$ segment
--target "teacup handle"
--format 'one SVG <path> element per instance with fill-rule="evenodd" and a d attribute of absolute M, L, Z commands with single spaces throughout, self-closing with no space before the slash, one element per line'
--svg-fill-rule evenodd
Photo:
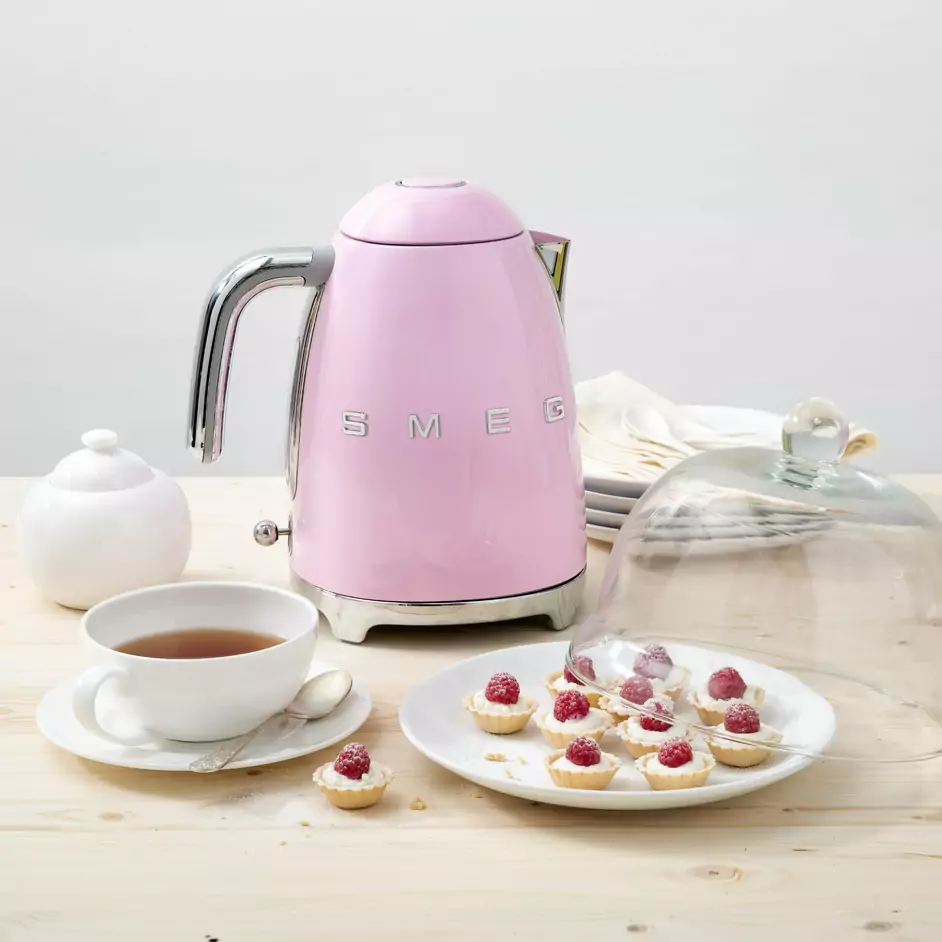
<path fill-rule="evenodd" d="M 159 737 L 145 729 L 136 734 L 125 736 L 115 734 L 103 728 L 97 720 L 95 705 L 99 691 L 104 684 L 113 680 L 128 687 L 130 679 L 126 671 L 116 666 L 96 666 L 88 669 L 80 676 L 73 690 L 72 701 L 74 715 L 81 725 L 90 733 L 118 745 L 135 746 L 154 743 Z"/>

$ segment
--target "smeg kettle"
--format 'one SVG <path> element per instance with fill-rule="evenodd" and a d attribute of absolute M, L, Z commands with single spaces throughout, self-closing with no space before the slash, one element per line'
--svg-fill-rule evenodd
<path fill-rule="evenodd" d="M 386 183 L 369 193 L 344 216 L 330 246 L 259 251 L 234 264 L 214 285 L 203 310 L 191 388 L 189 443 L 204 463 L 215 461 L 221 453 L 228 370 L 237 321 L 246 304 L 261 291 L 286 284 L 310 288 L 309 311 L 301 330 L 290 404 L 287 465 L 291 510 L 286 528 L 265 520 L 255 527 L 255 540 L 266 546 L 286 535 L 294 585 L 317 603 L 338 638 L 359 643 L 374 624 L 470 624 L 543 614 L 558 629 L 572 622 L 586 562 L 584 496 L 572 384 L 565 350 L 562 305 L 569 243 L 566 239 L 526 230 L 511 209 L 486 189 L 462 180 L 419 178 Z"/>

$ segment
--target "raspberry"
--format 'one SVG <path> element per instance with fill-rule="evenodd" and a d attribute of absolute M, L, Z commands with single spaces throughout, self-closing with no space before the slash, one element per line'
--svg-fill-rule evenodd
<path fill-rule="evenodd" d="M 589 701 L 583 694 L 577 691 L 563 690 L 556 698 L 553 713 L 555 718 L 560 722 L 564 722 L 570 719 L 581 719 L 588 715 L 589 709 Z"/>
<path fill-rule="evenodd" d="M 741 698 L 746 691 L 746 684 L 738 671 L 731 667 L 724 667 L 713 673 L 709 678 L 707 688 L 709 695 L 715 699 L 722 700 Z"/>
<path fill-rule="evenodd" d="M 577 737 L 567 747 L 565 757 L 574 764 L 581 766 L 590 766 L 598 764 L 601 760 L 601 749 L 596 741 L 587 737 Z"/>
<path fill-rule="evenodd" d="M 661 764 L 670 768 L 676 768 L 693 760 L 692 749 L 688 741 L 681 737 L 674 737 L 663 742 L 658 750 L 657 757 Z"/>
<path fill-rule="evenodd" d="M 348 778 L 357 780 L 370 771 L 371 764 L 370 757 L 365 747 L 359 743 L 346 744 L 337 757 L 333 766 L 334 770 Z"/>
<path fill-rule="evenodd" d="M 724 718 L 724 727 L 728 732 L 745 734 L 759 732 L 761 724 L 759 714 L 752 706 L 743 702 L 732 703 L 727 709 Z"/>
<path fill-rule="evenodd" d="M 484 695 L 489 702 L 512 705 L 517 703 L 520 695 L 520 688 L 518 680 L 510 674 L 505 672 L 499 672 L 492 676 L 485 688 Z"/>
<path fill-rule="evenodd" d="M 577 656 L 573 658 L 575 668 L 584 676 L 590 680 L 596 680 L 596 675 L 592 660 L 587 656 Z M 583 686 L 583 682 L 572 672 L 568 666 L 564 666 L 563 673 L 564 678 L 567 682 Z"/>
<path fill-rule="evenodd" d="M 621 698 L 629 702 L 637 704 L 641 704 L 653 697 L 654 693 L 653 687 L 649 679 L 635 675 L 631 677 L 621 686 L 620 693 Z"/>
<path fill-rule="evenodd" d="M 640 724 L 642 728 L 649 731 L 664 732 L 670 729 L 672 725 L 673 715 L 672 711 L 662 702 L 654 697 L 644 702 L 643 707 L 668 718 L 667 720 L 663 720 L 657 719 L 651 716 L 643 715 L 640 718 Z"/>
<path fill-rule="evenodd" d="M 636 657 L 634 661 L 634 672 L 642 677 L 666 679 L 673 668 L 673 662 L 665 647 L 659 644 L 649 644 Z"/>

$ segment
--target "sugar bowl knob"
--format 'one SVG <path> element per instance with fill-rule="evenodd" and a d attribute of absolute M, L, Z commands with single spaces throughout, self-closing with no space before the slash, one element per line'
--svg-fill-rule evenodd
<path fill-rule="evenodd" d="M 262 520 L 255 525 L 254 530 L 254 539 L 259 545 L 267 547 L 275 544 L 281 536 L 290 535 L 290 528 L 285 528 L 279 527 L 273 520 Z"/>

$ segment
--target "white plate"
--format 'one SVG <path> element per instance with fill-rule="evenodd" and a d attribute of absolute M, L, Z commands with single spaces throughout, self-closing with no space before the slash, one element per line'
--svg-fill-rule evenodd
<path fill-rule="evenodd" d="M 755 409 L 725 406 L 683 405 L 678 407 L 679 411 L 698 424 L 734 440 L 741 437 L 744 445 L 764 444 L 770 447 L 781 447 L 781 433 L 783 417 L 774 413 Z M 636 498 L 640 497 L 652 482 L 637 482 L 611 471 L 593 461 L 585 460 L 583 470 L 585 490 L 608 495 Z"/>
<path fill-rule="evenodd" d="M 186 771 L 193 760 L 216 749 L 221 743 L 189 743 L 165 741 L 138 747 L 119 746 L 87 732 L 75 718 L 71 703 L 74 677 L 45 694 L 36 712 L 36 721 L 41 733 L 55 745 L 80 757 L 111 765 L 147 770 Z M 292 725 L 287 732 L 274 730 L 257 738 L 226 768 L 237 769 L 272 764 L 312 753 L 347 738 L 364 724 L 371 710 L 371 695 L 364 686 L 354 683 L 351 693 L 334 713 L 300 727 Z M 131 728 L 127 718 L 120 713 L 116 695 L 105 686 L 99 695 L 98 716 L 105 728 L 112 731 Z M 313 661 L 308 677 L 336 668 L 324 662 Z"/>
<path fill-rule="evenodd" d="M 606 543 L 613 544 L 617 538 L 619 530 L 615 528 L 592 524 L 587 522 L 586 527 L 587 536 L 592 539 Z"/>
<path fill-rule="evenodd" d="M 614 496 L 638 499 L 650 485 L 650 482 L 637 482 L 613 473 L 605 473 L 594 468 L 591 472 L 586 473 L 584 468 L 584 485 L 587 491 Z"/>
<path fill-rule="evenodd" d="M 638 498 L 617 496 L 586 490 L 585 495 L 585 504 L 588 509 L 599 510 L 621 514 L 628 514 L 637 502 Z"/>
<path fill-rule="evenodd" d="M 625 514 L 614 513 L 587 508 L 586 513 L 586 518 L 587 522 L 597 526 L 619 529 L 628 518 Z"/>
<path fill-rule="evenodd" d="M 624 763 L 609 788 L 599 792 L 554 787 L 543 762 L 551 750 L 532 720 L 520 734 L 496 737 L 479 730 L 463 707 L 461 695 L 482 689 L 492 674 L 507 670 L 519 679 L 523 692 L 539 699 L 542 711 L 549 708 L 552 700 L 542 686 L 543 677 L 563 666 L 568 641 L 514 647 L 491 652 L 457 663 L 433 675 L 411 691 L 399 711 L 400 726 L 411 743 L 435 763 L 483 787 L 525 799 L 573 807 L 618 810 L 650 810 L 699 805 L 736 797 L 762 788 L 796 773 L 814 761 L 804 756 L 776 752 L 760 766 L 750 769 L 732 769 L 718 764 L 704 787 L 664 792 L 651 791 L 615 733 L 606 733 L 602 748 L 618 756 Z M 725 653 L 679 644 L 669 646 L 676 661 L 691 668 L 694 683 L 700 682 L 714 670 L 727 664 L 736 667 L 749 682 L 761 684 L 768 691 L 762 718 L 784 732 L 783 744 L 802 742 L 817 752 L 824 749 L 834 734 L 835 716 L 829 703 L 795 677 L 771 667 Z M 486 761 L 483 754 L 491 751 L 506 754 L 507 762 Z M 691 707 L 678 703 L 678 716 L 684 716 Z"/>
<path fill-rule="evenodd" d="M 739 407 L 691 405 L 679 406 L 680 411 L 693 421 L 725 436 L 753 439 L 761 438 L 773 445 L 780 445 L 784 417 L 768 411 Z"/>

